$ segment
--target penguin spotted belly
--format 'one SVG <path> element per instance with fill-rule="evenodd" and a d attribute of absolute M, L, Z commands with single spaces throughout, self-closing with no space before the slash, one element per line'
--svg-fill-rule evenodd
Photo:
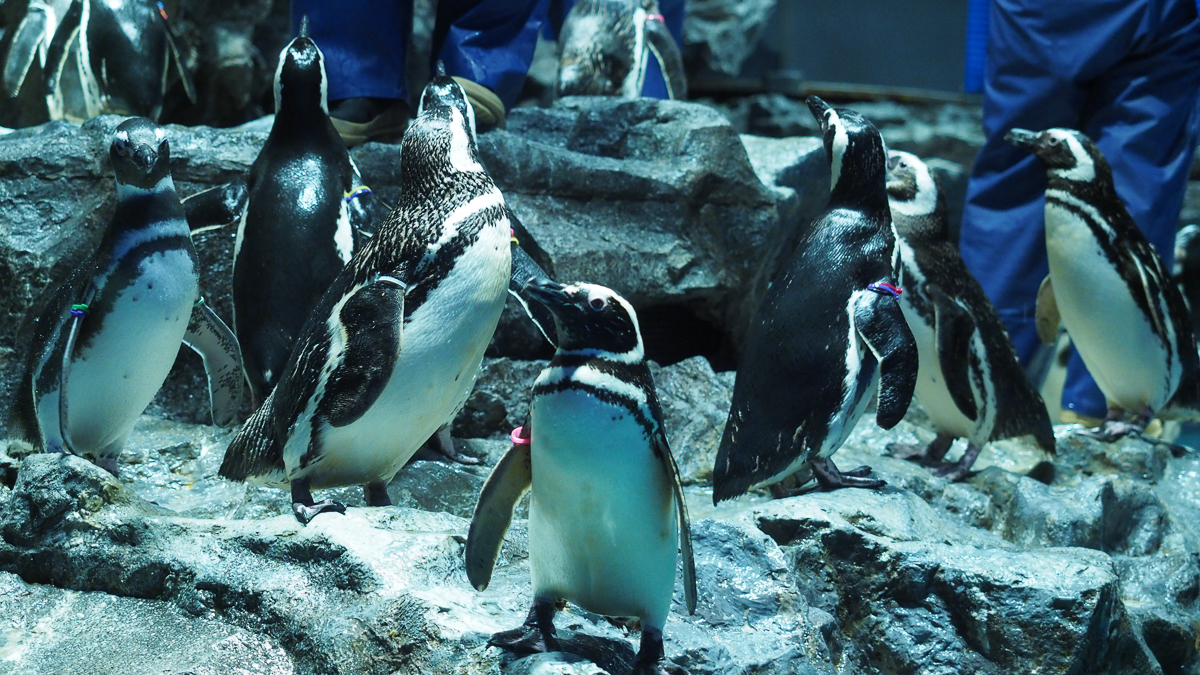
<path fill-rule="evenodd" d="M 1180 377 L 1178 364 L 1173 364 L 1171 373 L 1167 369 L 1168 358 L 1164 345 L 1130 295 L 1128 286 L 1105 256 L 1085 222 L 1068 210 L 1056 207 L 1050 202 L 1046 208 L 1047 246 L 1051 277 L 1062 322 L 1097 384 L 1108 400 L 1128 410 L 1160 409 L 1174 390 Z"/>
<path fill-rule="evenodd" d="M 341 428 L 323 424 L 321 459 L 298 471 L 299 458 L 309 449 L 307 434 L 295 434 L 284 451 L 289 481 L 311 475 L 313 489 L 390 479 L 434 433 L 459 410 L 472 390 L 481 360 L 493 334 L 506 299 L 511 256 L 507 221 L 501 226 L 490 226 L 481 231 L 479 240 L 459 260 L 453 272 L 443 280 L 405 322 L 395 366 L 383 392 L 367 412 L 357 420 Z M 402 412 L 406 423 L 397 425 L 395 417 Z"/>
<path fill-rule="evenodd" d="M 82 454 L 114 454 L 167 377 L 179 351 L 199 289 L 191 256 L 183 249 L 154 254 L 142 262 L 135 283 L 121 291 L 98 333 L 85 345 L 77 346 L 69 377 L 68 419 L 73 447 Z M 42 431 L 48 445 L 61 447 L 62 438 L 58 428 L 58 392 L 54 391 L 39 400 L 39 419 L 54 421 Z"/>
<path fill-rule="evenodd" d="M 677 524 L 669 475 L 651 454 L 643 430 L 627 408 L 601 403 L 587 392 L 568 390 L 536 397 L 532 407 L 532 495 L 529 520 L 530 563 L 534 597 L 562 597 L 592 612 L 613 616 L 641 616 L 648 625 L 662 626 L 670 609 L 677 559 Z"/>

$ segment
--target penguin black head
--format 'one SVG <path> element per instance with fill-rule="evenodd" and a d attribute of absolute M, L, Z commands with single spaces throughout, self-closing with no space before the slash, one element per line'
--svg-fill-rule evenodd
<path fill-rule="evenodd" d="M 572 7 L 563 25 L 559 40 L 559 64 L 556 80 L 556 92 L 558 96 L 579 95 L 621 95 L 620 88 L 634 66 L 636 37 L 634 24 L 636 9 L 641 3 L 634 0 L 578 0 Z"/>
<path fill-rule="evenodd" d="M 807 103 L 813 116 L 821 125 L 825 150 L 831 166 L 831 194 L 835 200 L 874 198 L 882 198 L 886 160 L 886 147 L 878 130 L 871 122 L 857 112 L 847 108 L 833 108 L 817 96 L 808 96 Z"/>
<path fill-rule="evenodd" d="M 891 151 L 889 156 L 886 186 L 890 207 L 893 213 L 915 218 L 944 212 L 945 208 L 944 200 L 932 171 L 921 159 L 911 153 L 900 151 Z M 913 226 L 909 218 L 903 223 L 897 222 L 897 230 L 905 226 Z M 935 220 L 944 224 L 944 217 Z"/>
<path fill-rule="evenodd" d="M 286 110 L 310 110 L 317 107 L 328 113 L 327 94 L 328 86 L 324 63 L 323 54 L 312 39 L 308 37 L 308 21 L 306 15 L 302 20 L 299 38 L 295 38 L 281 51 L 274 82 L 276 114 Z"/>
<path fill-rule="evenodd" d="M 464 89 L 445 73 L 439 61 L 438 74 L 431 80 L 422 93 L 417 113 L 410 124 L 402 142 L 401 155 L 402 180 L 407 184 L 412 180 L 415 184 L 428 180 L 430 176 L 448 174 L 445 163 L 448 158 L 451 170 L 476 173 L 484 171 L 477 159 L 474 112 Z"/>
<path fill-rule="evenodd" d="M 1087 136 L 1078 131 L 1064 128 L 1054 128 L 1038 132 L 1017 128 L 1013 128 L 1006 134 L 1005 140 L 1033 153 L 1047 170 L 1050 176 L 1076 181 L 1089 182 L 1095 180 L 1098 175 L 1111 174 L 1108 165 L 1100 151 Z"/>
<path fill-rule="evenodd" d="M 577 283 L 565 286 L 546 279 L 533 279 L 525 284 L 521 293 L 546 307 L 553 315 L 558 336 L 557 345 L 560 351 L 615 357 L 626 363 L 640 362 L 643 357 L 644 351 L 636 314 L 628 302 L 609 288 L 593 284 Z"/>
<path fill-rule="evenodd" d="M 119 189 L 137 188 L 143 190 L 151 190 L 170 174 L 170 153 L 165 129 L 146 118 L 136 117 L 125 120 L 119 125 L 114 133 L 110 148 L 110 157 Z"/>

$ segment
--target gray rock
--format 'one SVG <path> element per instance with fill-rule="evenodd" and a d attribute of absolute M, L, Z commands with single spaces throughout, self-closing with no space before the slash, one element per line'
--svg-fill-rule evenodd
<path fill-rule="evenodd" d="M 823 210 L 828 200 L 830 168 L 820 139 L 808 137 L 792 138 L 772 138 L 742 134 L 741 138 L 755 172 L 762 183 L 772 191 L 780 205 L 780 222 L 807 224 Z M 784 246 L 791 249 L 792 241 Z"/>
<path fill-rule="evenodd" d="M 735 0 L 693 0 L 687 3 L 682 50 L 690 73 L 702 68 L 729 75 L 738 75 L 743 63 L 755 49 L 761 39 L 766 26 L 777 0 L 756 0 L 739 2 Z"/>
<path fill-rule="evenodd" d="M 679 466 L 683 481 L 689 483 L 711 481 L 712 470 L 721 439 L 732 396 L 733 372 L 715 373 L 704 357 L 694 357 L 670 366 L 662 367 L 652 364 L 651 371 L 662 406 L 668 441 Z"/>

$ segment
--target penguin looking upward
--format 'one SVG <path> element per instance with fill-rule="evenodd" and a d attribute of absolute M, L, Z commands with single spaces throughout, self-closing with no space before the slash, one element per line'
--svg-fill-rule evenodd
<path fill-rule="evenodd" d="M 662 636 L 673 593 L 678 550 L 682 549 L 685 599 L 689 614 L 695 610 L 696 592 L 689 523 L 678 470 L 666 440 L 662 413 L 645 357 L 635 312 L 625 300 L 606 287 L 582 283 L 565 286 L 541 278 L 527 283 L 523 295 L 550 310 L 557 334 L 555 356 L 534 383 L 529 426 L 496 467 L 483 488 L 472 522 L 465 551 L 469 581 L 479 590 L 487 588 L 498 551 L 520 496 L 532 488 L 529 515 L 529 555 L 534 601 L 524 626 L 494 635 L 490 644 L 522 652 L 557 650 L 553 620 L 557 600 L 569 600 L 589 611 L 611 616 L 636 616 L 642 620 L 642 639 L 633 673 L 667 672 Z"/>
<path fill-rule="evenodd" d="M 330 500 L 315 505 L 309 490 L 363 483 L 369 506 L 389 505 L 386 485 L 428 437 L 450 420 L 467 398 L 505 301 L 510 275 L 510 225 L 503 197 L 478 160 L 472 109 L 461 86 L 442 74 L 431 81 L 422 94 L 419 112 L 401 142 L 401 197 L 394 210 L 337 276 L 304 326 L 278 385 L 230 444 L 219 472 L 224 477 L 291 489 L 294 514 L 304 523 L 325 509 L 344 510 L 344 506 Z"/>
<path fill-rule="evenodd" d="M 559 64 L 556 80 L 556 96 L 585 95 L 617 96 L 636 98 L 641 96 L 650 59 L 657 61 L 671 100 L 687 99 L 687 83 L 679 47 L 663 22 L 656 0 L 579 0 L 573 4 L 564 21 L 559 38 Z"/>
<path fill-rule="evenodd" d="M 748 330 L 734 389 L 733 400 L 714 468 L 714 503 L 743 494 L 752 486 L 776 482 L 811 463 L 814 476 L 824 490 L 850 486 L 878 488 L 885 482 L 867 477 L 869 466 L 841 473 L 829 458 L 843 443 L 878 389 L 877 422 L 886 430 L 900 421 L 911 402 L 917 374 L 917 347 L 895 297 L 902 292 L 893 285 L 895 243 L 885 188 L 886 154 L 880 133 L 868 120 L 850 109 L 834 109 L 813 95 L 807 99 L 811 112 L 822 125 L 824 145 L 832 168 L 829 206 L 802 234 L 794 253 L 777 273 Z"/>
<path fill-rule="evenodd" d="M 957 481 L 967 476 L 984 443 L 1032 433 L 1043 450 L 1053 454 L 1056 440 L 1044 401 L 1028 379 L 1007 336 L 998 313 L 968 269 L 949 237 L 946 204 L 929 166 L 908 152 L 891 152 L 886 187 L 900 260 L 898 280 L 904 290 L 899 303 L 919 349 L 919 369 L 915 393 L 939 433 L 927 448 L 895 444 L 889 447 L 896 455 L 936 465 L 938 474 Z M 967 437 L 969 445 L 959 463 L 941 462 L 955 438 Z"/>
<path fill-rule="evenodd" d="M 327 80 L 321 50 L 307 35 L 307 18 L 303 20 L 300 34 L 282 50 L 275 78 L 276 113 L 272 129 L 248 175 L 248 200 L 236 233 L 233 273 L 234 327 L 242 346 L 246 375 L 256 407 L 278 383 L 305 320 L 352 254 L 356 245 L 351 217 L 361 209 L 356 193 L 361 186 L 360 175 L 327 113 Z"/>
<path fill-rule="evenodd" d="M 131 118 L 116 127 L 109 154 L 117 182 L 117 206 L 97 251 L 53 292 L 53 298 L 37 320 L 29 359 L 10 414 L 9 428 L 14 438 L 36 450 L 79 453 L 116 475 L 116 460 L 137 420 L 169 374 L 182 341 L 200 353 L 208 373 L 214 423 L 224 426 L 233 423 L 241 397 L 241 364 L 235 337 L 200 299 L 197 258 L 169 170 L 170 152 L 165 130 L 144 118 Z"/>
<path fill-rule="evenodd" d="M 1200 391 L 1200 365 L 1187 308 L 1164 263 L 1136 225 L 1115 190 L 1111 169 L 1099 149 L 1082 132 L 1056 128 L 1038 132 L 1012 128 L 1005 139 L 1032 152 L 1046 169 L 1045 226 L 1049 274 L 1038 295 L 1037 309 L 1040 335 L 1044 324 L 1055 329 L 1061 319 L 1073 344 L 1108 403 L 1108 415 L 1102 427 L 1091 435 L 1111 441 L 1129 433 L 1140 433 L 1154 416 L 1195 418 Z M 1136 416 L 1132 423 L 1125 420 L 1126 412 Z"/>

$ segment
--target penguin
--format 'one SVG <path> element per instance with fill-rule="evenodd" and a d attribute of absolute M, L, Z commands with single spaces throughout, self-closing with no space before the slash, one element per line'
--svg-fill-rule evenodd
<path fill-rule="evenodd" d="M 1135 224 L 1115 190 L 1111 169 L 1100 151 L 1086 135 L 1072 129 L 1054 128 L 1038 132 L 1014 128 L 1005 136 L 1008 141 L 1033 153 L 1046 169 L 1045 227 L 1049 274 L 1039 291 L 1036 308 L 1040 336 L 1046 341 L 1061 322 L 1084 363 L 1108 402 L 1109 412 L 1101 428 L 1088 434 L 1108 442 L 1143 430 L 1154 416 L 1196 418 L 1200 397 L 1200 365 L 1187 308 L 1164 263 Z M 1125 421 L 1127 412 L 1135 415 L 1133 421 Z"/>
<path fill-rule="evenodd" d="M 9 430 L 18 441 L 34 450 L 69 452 L 86 457 L 116 475 L 116 460 L 135 423 L 169 374 L 181 341 L 201 353 L 209 378 L 213 422 L 224 427 L 234 422 L 241 397 L 241 360 L 235 336 L 200 298 L 197 257 L 169 169 L 170 155 L 166 131 L 145 118 L 132 118 L 121 123 L 114 132 L 109 155 L 117 181 L 117 206 L 97 251 L 53 292 L 52 299 L 37 320 L 29 359 L 10 413 Z"/>
<path fill-rule="evenodd" d="M 680 549 L 687 610 L 695 613 L 696 583 L 688 517 L 679 472 L 666 439 L 662 413 L 647 363 L 635 311 L 624 298 L 606 287 L 584 283 L 562 285 L 546 279 L 534 279 L 525 286 L 524 295 L 553 314 L 557 347 L 554 357 L 534 382 L 529 426 L 513 432 L 514 444 L 493 470 L 483 488 L 471 522 L 465 552 L 468 579 L 478 591 L 487 588 L 498 551 L 522 494 L 531 489 L 528 539 L 534 603 L 523 626 L 494 635 L 489 644 L 521 652 L 558 650 L 553 622 L 557 601 L 568 600 L 591 612 L 611 616 L 636 616 L 642 620 L 642 637 L 633 673 L 679 672 L 665 668 L 662 632 L 671 604 Z"/>
<path fill-rule="evenodd" d="M 5 0 L 0 6 L 0 16 L 6 29 L 0 41 L 0 88 L 3 92 L 0 102 L 0 124 L 12 128 L 33 126 L 49 120 L 42 89 L 46 52 L 58 24 L 59 17 L 53 5 L 36 0 Z"/>
<path fill-rule="evenodd" d="M 330 500 L 314 503 L 310 490 L 363 483 L 368 506 L 390 505 L 386 485 L 428 437 L 451 420 L 468 396 L 505 302 L 511 271 L 510 225 L 503 196 L 478 160 L 474 114 L 463 89 L 450 78 L 438 74 L 423 91 L 417 116 L 401 142 L 401 196 L 397 205 L 372 238 L 352 256 L 308 318 L 277 386 L 229 444 L 219 474 L 233 480 L 247 480 L 291 490 L 294 515 L 304 524 L 324 510 L 344 511 L 344 505 Z"/>
<path fill-rule="evenodd" d="M 677 100 L 687 99 L 687 86 L 680 49 L 664 23 L 656 0 L 580 0 L 574 4 L 564 20 L 559 37 L 559 64 L 556 82 L 557 96 L 583 95 L 621 96 L 627 98 L 641 97 L 649 59 L 657 61 L 666 83 L 669 99 Z"/>
<path fill-rule="evenodd" d="M 275 116 L 272 128 L 246 179 L 247 197 L 237 228 L 234 251 L 233 286 L 234 327 L 243 351 L 244 364 L 254 406 L 260 404 L 279 381 L 294 343 L 308 315 L 356 249 L 356 221 L 362 213 L 360 195 L 366 189 L 346 147 L 329 118 L 326 98 L 327 80 L 321 50 L 308 35 L 306 16 L 298 36 L 282 50 L 275 76 Z"/>
<path fill-rule="evenodd" d="M 852 109 L 832 108 L 816 96 L 807 98 L 809 109 L 822 126 L 824 145 L 831 168 L 831 193 L 827 207 L 801 235 L 795 251 L 775 276 L 748 329 L 729 414 L 714 467 L 714 504 L 743 494 L 754 485 L 774 483 L 810 464 L 820 486 L 827 490 L 850 486 L 879 488 L 885 481 L 869 478 L 869 466 L 841 473 L 831 460 L 878 390 L 877 423 L 886 430 L 898 423 L 908 409 L 917 379 L 917 347 L 896 298 L 903 292 L 893 284 L 897 252 L 885 188 L 886 150 L 877 128 Z"/>
<path fill-rule="evenodd" d="M 1188 307 L 1193 329 L 1200 323 L 1200 235 L 1200 226 L 1194 223 L 1181 228 L 1176 235 L 1172 278 L 1180 291 Z"/>
<path fill-rule="evenodd" d="M 45 57 L 44 95 L 50 118 L 80 121 L 105 113 L 145 116 L 157 120 L 162 110 L 164 98 L 172 82 L 177 77 L 189 102 L 197 101 L 194 84 L 181 56 L 175 31 L 170 21 L 166 3 L 143 0 L 71 0 L 54 33 Z"/>
<path fill-rule="evenodd" d="M 939 434 L 927 448 L 900 444 L 888 446 L 894 455 L 934 465 L 938 474 L 954 480 L 963 480 L 986 442 L 1032 434 L 1041 448 L 1051 454 L 1056 448 L 1050 417 L 1042 398 L 1025 374 L 998 314 L 981 287 L 968 270 L 950 236 L 945 200 L 929 167 L 912 153 L 891 151 L 886 184 L 899 257 L 898 281 L 903 289 L 899 304 L 918 347 L 919 365 L 915 393 Z M 968 438 L 968 449 L 957 463 L 941 462 L 955 438 Z"/>

